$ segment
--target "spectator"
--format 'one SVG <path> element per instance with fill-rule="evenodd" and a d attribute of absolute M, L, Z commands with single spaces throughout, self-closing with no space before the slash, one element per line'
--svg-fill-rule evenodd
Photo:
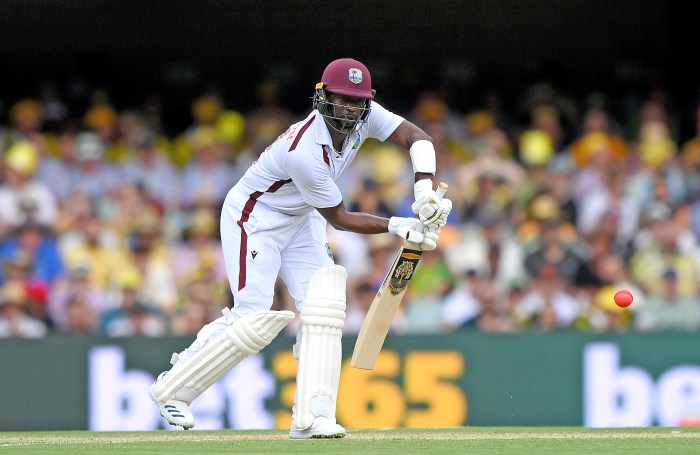
<path fill-rule="evenodd" d="M 38 180 L 49 187 L 60 205 L 68 198 L 76 184 L 75 156 L 76 136 L 75 132 L 69 125 L 59 132 L 56 138 L 55 152 L 51 153 L 47 150 L 42 151 L 36 175 Z"/>
<path fill-rule="evenodd" d="M 122 182 L 108 197 L 99 201 L 93 200 L 94 214 L 101 219 L 106 233 L 114 233 L 122 244 L 127 247 L 129 234 L 144 216 L 156 215 L 159 219 L 164 213 L 153 202 L 143 188 L 128 182 Z M 165 234 L 168 226 L 164 225 L 162 227 Z M 176 229 L 176 237 L 180 234 Z"/>
<path fill-rule="evenodd" d="M 668 289 L 663 276 L 667 269 L 675 270 L 680 296 L 692 296 L 698 292 L 697 284 L 700 279 L 700 267 L 694 255 L 683 250 L 679 240 L 679 227 L 671 217 L 671 208 L 660 204 L 652 207 L 645 214 L 645 224 L 635 240 L 635 251 L 630 260 L 630 269 L 632 278 L 641 285 L 643 290 L 649 294 L 660 294 Z"/>
<path fill-rule="evenodd" d="M 72 335 L 97 335 L 99 327 L 99 316 L 91 305 L 86 295 L 78 293 L 71 295 L 65 306 L 65 317 L 64 324 L 58 329 L 62 333 Z"/>
<path fill-rule="evenodd" d="M 573 327 L 574 321 L 578 318 L 580 310 L 579 305 L 575 299 L 569 292 L 566 280 L 561 277 L 558 267 L 553 264 L 547 264 L 542 267 L 522 297 L 516 304 L 514 310 L 519 323 L 524 327 L 544 332 L 566 329 Z"/>
<path fill-rule="evenodd" d="M 26 264 L 28 274 L 27 279 L 42 283 L 50 287 L 64 274 L 64 260 L 52 234 L 47 227 L 32 221 L 27 221 L 18 228 L 13 235 L 0 243 L 0 261 L 19 259 Z M 0 271 L 0 283 L 4 279 Z"/>
<path fill-rule="evenodd" d="M 179 168 L 182 168 L 192 161 L 195 154 L 197 136 L 201 130 L 207 131 L 216 131 L 216 123 L 223 111 L 224 107 L 223 102 L 220 95 L 214 91 L 211 91 L 195 98 L 190 105 L 190 111 L 192 123 L 180 134 L 174 139 L 173 143 L 171 159 Z"/>
<path fill-rule="evenodd" d="M 127 269 L 133 269 L 143 282 L 139 287 L 139 295 L 140 299 L 152 305 L 165 314 L 170 315 L 176 309 L 177 301 L 177 289 L 175 283 L 175 279 L 172 268 L 173 254 L 172 250 L 163 237 L 163 229 L 160 217 L 153 211 L 141 214 L 129 234 L 128 241 Z"/>
<path fill-rule="evenodd" d="M 209 205 L 220 206 L 229 190 L 241 176 L 243 171 L 236 168 L 227 160 L 231 154 L 230 148 L 220 136 L 214 127 L 201 127 L 194 132 L 192 139 L 194 154 L 192 160 L 185 165 L 182 174 L 180 198 L 180 203 L 183 208 L 189 209 L 203 202 Z"/>
<path fill-rule="evenodd" d="M 329 241 L 328 247 L 334 258 L 335 263 L 346 267 L 348 274 L 348 280 L 351 281 L 360 275 L 364 275 L 370 264 L 369 243 L 363 236 L 352 232 L 338 230 L 329 225 L 327 228 L 327 233 Z M 399 244 L 395 244 L 397 248 Z"/>
<path fill-rule="evenodd" d="M 202 208 L 197 210 L 191 215 L 188 226 L 181 242 L 173 248 L 173 256 L 171 264 L 172 274 L 179 290 L 184 290 L 189 282 L 194 279 L 203 280 L 217 290 L 217 294 L 220 300 L 222 295 L 228 293 L 228 283 L 221 244 L 218 238 L 218 217 L 209 209 Z"/>
<path fill-rule="evenodd" d="M 685 140 L 681 147 L 681 154 L 679 158 L 679 163 L 683 173 L 684 178 L 684 182 L 690 196 L 697 200 L 700 195 L 700 160 L 700 105 L 695 109 L 694 130 L 694 135 L 690 138 Z"/>
<path fill-rule="evenodd" d="M 138 295 L 141 287 L 141 278 L 137 272 L 132 270 L 122 273 L 122 285 L 119 306 L 104 313 L 100 321 L 100 331 L 106 335 L 112 337 L 142 336 L 155 337 L 166 335 L 168 328 L 166 319 L 162 312 L 156 307 L 147 303 Z"/>
<path fill-rule="evenodd" d="M 136 337 L 140 336 L 151 337 L 158 337 L 166 335 L 167 331 L 166 323 L 159 313 L 150 306 L 140 301 L 135 301 L 123 310 L 119 316 L 115 318 L 106 326 L 105 331 L 106 335 L 113 337 Z"/>
<path fill-rule="evenodd" d="M 218 318 L 222 308 L 230 306 L 228 300 L 214 290 L 207 279 L 197 278 L 193 278 L 185 287 L 183 295 L 183 302 L 178 310 L 173 316 L 170 323 L 170 333 L 180 336 L 185 335 L 196 335 L 200 328 L 204 325 Z"/>
<path fill-rule="evenodd" d="M 384 217 L 390 217 L 395 215 L 384 199 L 381 189 L 376 181 L 372 177 L 367 177 L 362 182 L 348 205 L 348 210 L 355 212 L 360 211 L 373 214 Z"/>
<path fill-rule="evenodd" d="M 494 282 L 500 293 L 505 294 L 514 281 L 522 279 L 526 274 L 524 267 L 524 250 L 512 233 L 504 214 L 485 210 L 476 218 L 459 228 L 453 228 L 449 225 L 444 228 L 441 238 L 441 247 L 444 251 L 446 260 L 452 270 L 463 273 L 472 270 Z"/>
<path fill-rule="evenodd" d="M 6 153 L 2 184 L 0 184 L 0 237 L 27 221 L 51 226 L 55 219 L 58 207 L 56 198 L 47 185 L 36 179 L 36 172 L 39 160 L 39 155 L 34 145 L 27 141 L 21 141 L 12 145 Z"/>
<path fill-rule="evenodd" d="M 10 109 L 9 115 L 11 124 L 10 137 L 10 141 L 13 142 L 30 139 L 31 136 L 40 132 L 42 128 L 44 120 L 44 113 L 42 105 L 37 99 L 31 98 L 23 98 L 16 102 Z"/>
<path fill-rule="evenodd" d="M 525 181 L 526 177 L 523 167 L 511 159 L 503 156 L 509 146 L 509 142 L 504 132 L 493 128 L 488 134 L 484 135 L 480 143 L 479 152 L 472 161 L 458 166 L 454 171 L 455 186 L 450 189 L 451 193 L 456 192 L 458 196 L 456 203 L 462 202 L 460 209 L 461 218 L 462 222 L 468 222 L 480 216 L 480 211 L 504 211 L 508 212 L 513 210 L 513 203 L 519 190 Z"/>
<path fill-rule="evenodd" d="M 83 123 L 84 131 L 91 133 L 89 137 L 93 137 L 99 138 L 99 142 L 103 150 L 100 155 L 111 160 L 116 158 L 117 153 L 114 151 L 118 137 L 118 124 L 117 126 L 118 115 L 115 109 L 105 100 L 98 100 L 93 106 L 88 109 L 83 118 Z M 98 92 L 92 96 L 98 99 L 103 94 Z"/>
<path fill-rule="evenodd" d="M 477 320 L 483 309 L 483 304 L 478 296 L 478 287 L 486 282 L 485 278 L 479 276 L 479 272 L 473 269 L 469 269 L 457 278 L 455 285 L 445 297 L 442 307 L 441 315 L 442 319 L 442 330 L 450 332 L 467 328 L 475 328 Z"/>
<path fill-rule="evenodd" d="M 631 193 L 635 198 L 635 202 L 643 211 L 656 202 L 666 203 L 674 208 L 685 199 L 688 193 L 685 184 L 684 172 L 676 158 L 677 147 L 670 134 L 669 127 L 664 123 L 655 121 L 643 124 L 635 145 L 636 153 L 639 159 L 639 167 L 630 179 Z"/>
<path fill-rule="evenodd" d="M 116 188 L 121 178 L 119 169 L 105 160 L 106 146 L 101 137 L 93 132 L 81 132 L 75 138 L 75 175 L 71 191 L 84 191 L 92 201 L 99 202 L 110 195 Z"/>
<path fill-rule="evenodd" d="M 378 289 L 374 287 L 374 283 L 367 279 L 360 278 L 349 283 L 347 299 L 345 324 L 342 331 L 347 334 L 357 334 L 361 326 L 375 296 Z"/>
<path fill-rule="evenodd" d="M 46 326 L 42 321 L 31 316 L 27 313 L 28 297 L 23 283 L 16 281 L 9 281 L 0 287 L 0 339 L 5 338 L 42 338 L 47 334 L 48 330 Z"/>
<path fill-rule="evenodd" d="M 553 139 L 548 133 L 540 130 L 530 129 L 521 133 L 518 139 L 518 155 L 520 160 L 523 164 L 526 177 L 518 189 L 516 200 L 519 207 L 527 207 L 535 196 L 543 191 L 547 188 L 549 179 L 548 164 L 552 158 L 555 151 Z"/>
<path fill-rule="evenodd" d="M 677 273 L 673 268 L 667 268 L 663 274 L 663 285 L 659 292 L 653 292 L 647 296 L 645 304 L 638 313 L 636 317 L 636 325 L 640 330 L 659 331 L 698 331 L 700 327 L 700 300 L 696 289 L 695 293 L 683 295 L 680 291 Z"/>
<path fill-rule="evenodd" d="M 74 225 L 74 229 L 64 234 L 62 239 L 61 250 L 66 263 L 71 270 L 84 269 L 88 274 L 90 285 L 99 291 L 107 293 L 116 286 L 116 271 L 123 270 L 128 266 L 128 253 L 116 233 L 98 217 L 91 207 L 88 207 L 85 213 L 79 212 Z"/>
<path fill-rule="evenodd" d="M 545 266 L 550 265 L 555 267 L 557 271 L 556 276 L 569 284 L 573 284 L 576 276 L 584 262 L 574 247 L 577 240 L 575 230 L 569 225 L 560 221 L 560 209 L 554 197 L 549 194 L 541 194 L 532 202 L 531 215 L 536 224 L 537 235 L 533 251 L 527 254 L 524 260 L 526 271 L 533 277 L 538 277 Z"/>
<path fill-rule="evenodd" d="M 630 309 L 617 306 L 614 300 L 614 295 L 617 289 L 613 286 L 608 285 L 598 288 L 594 296 L 592 304 L 577 322 L 577 327 L 585 331 L 592 331 L 597 333 L 612 332 L 626 332 L 632 329 L 633 313 L 637 307 L 636 305 Z"/>
<path fill-rule="evenodd" d="M 262 81 L 257 88 L 258 106 L 246 115 L 246 142 L 248 147 L 255 149 L 263 149 L 275 140 L 279 135 L 283 133 L 288 126 L 293 123 L 293 116 L 291 112 L 280 104 L 279 99 L 281 87 L 278 83 L 270 79 Z"/>
<path fill-rule="evenodd" d="M 180 196 L 179 180 L 180 176 L 179 172 L 163 150 L 158 147 L 156 134 L 152 131 L 143 126 L 138 126 L 132 134 L 136 137 L 132 139 L 136 153 L 124 164 L 124 176 L 127 181 L 144 189 L 150 199 L 163 209 L 174 210 L 179 206 Z"/>
<path fill-rule="evenodd" d="M 441 315 L 444 298 L 454 286 L 455 278 L 445 259 L 443 249 L 439 247 L 434 250 L 424 252 L 420 262 L 420 266 L 416 268 L 405 296 L 404 308 L 407 331 L 415 333 L 420 332 L 436 332 L 440 330 L 442 325 L 442 319 Z"/>
<path fill-rule="evenodd" d="M 603 142 L 609 143 L 613 159 L 617 162 L 622 162 L 630 155 L 630 149 L 629 145 L 623 137 L 621 129 L 617 123 L 613 121 L 608 112 L 602 108 L 597 106 L 593 106 L 587 110 L 584 116 L 582 124 L 582 130 L 579 134 L 579 136 L 572 144 L 569 151 L 574 162 L 578 167 L 583 167 L 587 165 L 592 155 L 596 152 L 597 144 Z"/>
<path fill-rule="evenodd" d="M 47 308 L 49 314 L 55 325 L 56 331 L 64 333 L 81 333 L 90 334 L 97 333 L 99 319 L 108 308 L 108 303 L 105 292 L 93 284 L 90 279 L 90 270 L 88 264 L 76 263 L 69 267 L 68 279 L 53 286 L 48 297 Z"/>
<path fill-rule="evenodd" d="M 368 252 L 370 259 L 365 278 L 371 282 L 374 289 L 378 290 L 385 278 L 386 274 L 394 259 L 397 251 L 401 244 L 394 235 L 386 234 L 376 234 L 368 237 L 367 236 Z"/>
<path fill-rule="evenodd" d="M 486 333 L 512 333 L 517 332 L 520 328 L 511 313 L 511 308 L 507 299 L 503 299 L 499 291 L 492 281 L 484 281 L 481 286 L 477 287 L 477 293 L 482 304 L 481 312 L 477 317 L 475 321 L 476 330 Z"/>

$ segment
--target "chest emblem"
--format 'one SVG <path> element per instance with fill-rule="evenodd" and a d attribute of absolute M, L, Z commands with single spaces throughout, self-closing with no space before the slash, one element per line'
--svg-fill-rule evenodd
<path fill-rule="evenodd" d="M 361 140 L 361 136 L 359 132 L 357 132 L 355 141 L 352 147 L 352 149 L 356 149 L 359 147 Z"/>

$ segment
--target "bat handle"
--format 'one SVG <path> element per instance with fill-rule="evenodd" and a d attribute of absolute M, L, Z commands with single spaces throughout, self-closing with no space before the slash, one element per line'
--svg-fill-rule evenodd
<path fill-rule="evenodd" d="M 444 182 L 440 182 L 440 183 L 436 191 L 436 194 L 439 200 L 443 200 L 442 199 L 446 193 L 448 186 L 448 184 Z"/>

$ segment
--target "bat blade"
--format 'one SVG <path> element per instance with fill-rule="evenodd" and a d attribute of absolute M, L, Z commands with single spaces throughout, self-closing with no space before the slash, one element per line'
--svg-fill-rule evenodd
<path fill-rule="evenodd" d="M 361 369 L 372 370 L 379 355 L 396 313 L 423 252 L 416 244 L 405 243 L 397 255 L 374 299 L 366 315 L 358 334 L 351 361 L 353 367 Z M 446 192 L 448 187 L 447 183 L 441 182 L 436 191 L 437 199 L 442 199 Z"/>
<path fill-rule="evenodd" d="M 423 252 L 419 249 L 405 245 L 399 252 L 385 279 L 379 289 L 369 309 L 358 334 L 350 365 L 357 368 L 369 370 L 373 369 L 391 326 L 393 320 L 415 270 L 417 264 Z"/>

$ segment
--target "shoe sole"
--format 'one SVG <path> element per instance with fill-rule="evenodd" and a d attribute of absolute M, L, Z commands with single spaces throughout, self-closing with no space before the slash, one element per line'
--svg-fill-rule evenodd
<path fill-rule="evenodd" d="M 346 433 L 323 434 L 315 434 L 309 435 L 299 432 L 291 433 L 290 431 L 289 436 L 290 439 L 333 439 L 344 438 L 346 435 Z"/>

